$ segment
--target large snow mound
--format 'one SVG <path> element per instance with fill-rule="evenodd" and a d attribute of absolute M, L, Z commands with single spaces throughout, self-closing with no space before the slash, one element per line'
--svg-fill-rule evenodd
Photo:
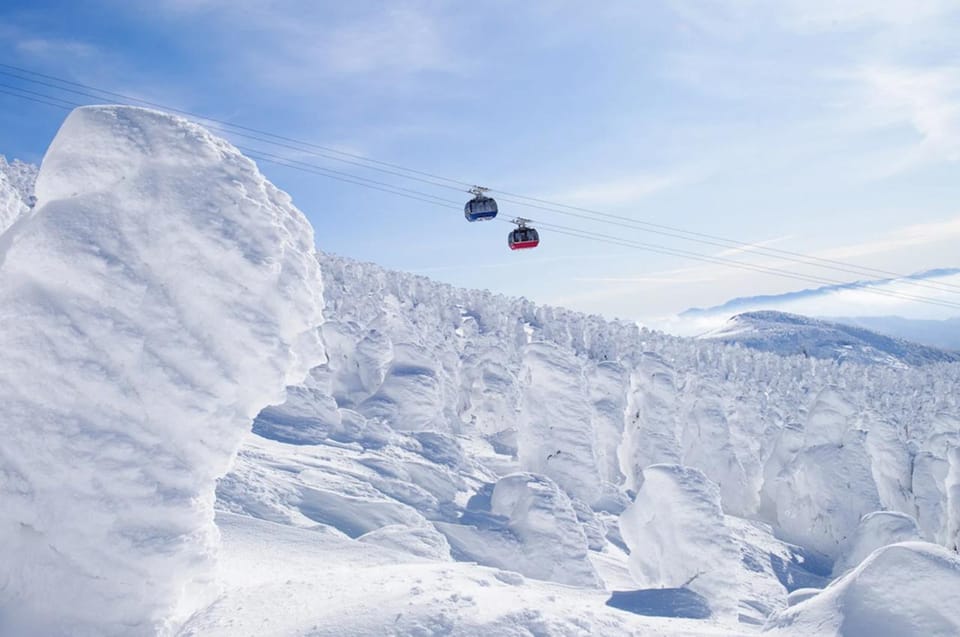
<path fill-rule="evenodd" d="M 308 369 L 324 359 L 316 328 L 321 320 L 322 284 L 308 221 L 234 147 L 181 118 L 132 107 L 86 107 L 71 112 L 49 149 L 36 182 L 37 207 L 0 236 L 0 554 L 0 634 L 156 634 L 209 598 L 205 583 L 218 538 L 213 518 L 215 480 L 226 472 L 253 418 L 267 404 L 283 401 L 284 385 L 300 381 Z"/>
<path fill-rule="evenodd" d="M 821 592 L 773 616 L 766 628 L 773 635 L 840 637 L 868 636 L 873 637 L 950 637 L 960 634 L 960 558 L 942 547 L 922 542 L 904 542 L 879 549 L 859 566 Z"/>

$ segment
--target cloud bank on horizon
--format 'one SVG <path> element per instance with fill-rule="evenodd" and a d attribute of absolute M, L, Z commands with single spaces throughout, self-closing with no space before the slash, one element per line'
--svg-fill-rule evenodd
<path fill-rule="evenodd" d="M 674 316 L 652 318 L 645 322 L 648 326 L 681 335 L 696 336 L 718 328 L 734 316 L 741 313 L 770 310 L 815 317 L 831 318 L 891 335 L 935 346 L 957 349 L 960 339 L 951 335 L 950 325 L 957 321 L 958 310 L 953 307 L 917 303 L 905 297 L 920 295 L 948 304 L 960 289 L 960 269 L 953 268 L 921 273 L 910 278 L 864 281 L 848 284 L 814 288 L 781 294 L 737 298 L 712 307 L 691 308 Z"/>

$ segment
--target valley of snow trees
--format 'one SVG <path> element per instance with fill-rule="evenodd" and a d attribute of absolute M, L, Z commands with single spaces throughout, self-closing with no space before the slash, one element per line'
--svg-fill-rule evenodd
<path fill-rule="evenodd" d="M 624 323 L 452 286 L 313 250 L 313 234 L 305 218 L 235 148 L 182 119 L 132 107 L 87 107 L 70 114 L 36 176 L 37 208 L 26 207 L 35 174 L 29 165 L 0 163 L 0 492 L 0 632 L 7 634 L 541 635 L 706 634 L 950 635 L 960 630 L 960 363 L 856 364 L 668 336 Z"/>

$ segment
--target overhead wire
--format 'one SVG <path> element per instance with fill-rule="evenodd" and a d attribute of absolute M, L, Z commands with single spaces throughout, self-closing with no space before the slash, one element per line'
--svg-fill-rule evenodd
<path fill-rule="evenodd" d="M 544 211 L 622 227 L 717 247 L 737 249 L 742 253 L 757 255 L 802 265 L 862 276 L 880 276 L 896 278 L 906 285 L 951 292 L 960 292 L 960 285 L 945 282 L 917 280 L 900 273 L 792 251 L 764 246 L 715 235 L 637 219 L 491 188 L 490 192 L 499 195 L 504 201 Z M 105 95 L 158 108 L 215 124 L 230 134 L 308 154 L 444 188 L 461 191 L 471 183 L 333 148 L 237 124 L 155 102 L 11 65 L 0 63 L 0 67 L 11 71 L 0 70 L 1 74 L 56 89 L 97 99 Z M 40 77 L 60 84 L 34 79 Z M 86 89 L 81 92 L 68 86 Z M 91 94 L 90 90 L 102 95 Z"/>
<path fill-rule="evenodd" d="M 649 252 L 673 256 L 768 274 L 811 283 L 849 286 L 858 284 L 829 278 L 786 271 L 778 268 L 728 259 L 721 256 L 703 254 L 655 244 L 644 243 L 582 229 L 569 227 L 533 219 L 529 221 L 559 234 L 643 250 Z M 285 157 L 254 148 L 238 147 L 242 152 L 253 159 L 319 175 L 347 183 L 451 209 L 460 209 L 461 202 L 357 175 Z M 68 110 L 81 105 L 61 98 L 0 83 L 0 92 L 11 96 Z M 953 308 L 960 308 L 960 303 L 885 290 L 880 290 L 861 284 L 858 290 L 889 297 Z M 13 93 L 2 88 L 11 88 L 26 94 Z M 586 215 L 570 214 L 574 216 L 590 220 Z M 512 202 L 509 197 L 505 201 Z"/>
<path fill-rule="evenodd" d="M 266 136 L 277 140 L 299 144 L 306 147 L 313 148 L 413 174 L 467 187 L 473 187 L 470 183 L 403 166 L 399 164 L 378 160 L 332 147 L 301 140 L 242 125 L 165 105 L 128 95 L 103 89 L 89 85 L 3 63 L 0 63 L 0 68 L 7 68 L 19 73 L 40 77 L 63 84 L 97 92 L 106 95 L 176 113 L 198 120 L 208 121 L 230 128 Z M 55 85 L 35 80 L 8 72 L 0 71 L 0 74 L 10 75 L 22 80 L 72 92 L 78 92 Z M 90 96 L 99 99 L 99 96 Z M 86 92 L 81 94 L 89 96 Z"/>
<path fill-rule="evenodd" d="M 551 223 L 535 219 L 526 219 L 530 223 L 559 234 L 671 256 L 677 256 L 688 259 L 777 276 L 820 285 L 847 286 L 855 285 L 841 280 L 795 273 L 760 265 L 653 244 L 639 242 L 576 228 Z M 347 180 L 337 175 L 328 175 L 323 168 L 306 163 L 276 156 L 262 156 L 254 150 L 246 154 L 255 159 L 305 172 L 321 175 L 436 205 L 443 208 L 460 211 L 462 203 L 452 200 L 447 200 L 424 193 L 407 189 L 403 193 L 385 189 L 380 181 L 368 186 L 366 178 L 358 177 L 354 180 Z M 862 286 L 846 288 L 852 291 L 861 291 L 873 294 L 956 309 L 960 309 L 960 303 L 885 290 Z M 500 221 L 513 225 L 513 221 L 501 217 Z"/>

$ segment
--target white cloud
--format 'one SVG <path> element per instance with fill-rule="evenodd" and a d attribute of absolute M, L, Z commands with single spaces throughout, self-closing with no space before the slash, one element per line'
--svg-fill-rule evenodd
<path fill-rule="evenodd" d="M 789 27 L 802 31 L 817 31 L 847 29 L 859 27 L 880 26 L 902 28 L 934 19 L 956 10 L 958 5 L 950 0 L 782 0 L 779 4 L 782 22 Z"/>
<path fill-rule="evenodd" d="M 91 58 L 96 58 L 104 54 L 98 45 L 79 39 L 48 37 L 38 33 L 32 32 L 11 24 L 0 24 L 0 42 L 6 42 L 16 54 L 27 59 L 35 66 L 39 63 L 56 62 L 62 65 L 79 61 L 90 62 Z"/>
<path fill-rule="evenodd" d="M 353 73 L 371 72 L 380 69 L 403 69 L 407 71 L 450 70 L 454 69 L 453 56 L 434 17 L 407 7 L 395 7 L 375 17 L 341 26 L 330 34 L 325 56 L 331 69 L 338 72 Z"/>
<path fill-rule="evenodd" d="M 920 246 L 928 246 L 932 244 L 948 243 L 955 244 L 960 242 L 960 216 L 943 221 L 909 225 L 897 229 L 878 239 L 874 240 L 847 245 L 821 251 L 816 256 L 833 259 L 847 259 L 879 254 L 889 253 L 909 248 L 916 248 Z"/>
<path fill-rule="evenodd" d="M 183 0 L 163 0 L 159 7 L 166 17 L 176 20 L 193 20 L 197 14 L 212 16 L 211 37 L 218 37 L 231 49 L 237 49 L 232 61 L 236 63 L 238 55 L 259 78 L 269 84 L 280 84 L 290 89 L 341 76 L 379 74 L 408 77 L 426 71 L 454 72 L 461 62 L 448 35 L 443 14 L 420 2 L 396 2 L 383 5 L 334 5 L 296 0 L 278 0 L 244 6 L 239 12 L 235 3 L 222 0 L 205 0 L 196 3 Z M 237 40 L 246 41 L 242 47 L 235 47 Z"/>
<path fill-rule="evenodd" d="M 89 43 L 75 40 L 65 39 L 37 38 L 23 38 L 15 43 L 15 49 L 19 53 L 35 57 L 39 56 L 48 59 L 54 59 L 62 57 L 91 57 L 99 54 L 99 48 Z"/>
<path fill-rule="evenodd" d="M 917 141 L 908 148 L 909 152 L 890 170 L 898 172 L 928 161 L 960 161 L 960 74 L 955 67 L 914 68 L 899 66 L 873 66 L 857 69 L 852 78 L 863 86 L 862 104 L 867 114 L 873 117 L 879 126 L 907 126 L 914 131 Z"/>
<path fill-rule="evenodd" d="M 584 207 L 612 207 L 635 203 L 655 193 L 689 182 L 690 178 L 676 174 L 639 174 L 633 176 L 576 185 L 568 189 L 543 197 L 544 199 Z"/>

